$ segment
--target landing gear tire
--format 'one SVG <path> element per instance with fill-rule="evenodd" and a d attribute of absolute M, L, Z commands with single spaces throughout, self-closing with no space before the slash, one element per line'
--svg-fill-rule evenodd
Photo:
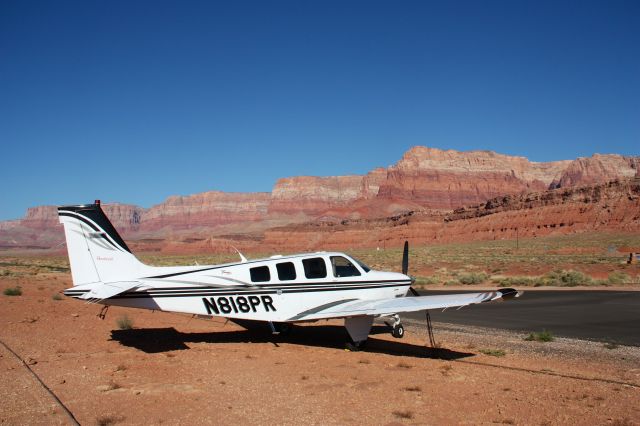
<path fill-rule="evenodd" d="M 394 326 L 391 333 L 394 338 L 402 338 L 404 335 L 404 328 L 402 324 L 396 324 L 398 325 Z"/>
<path fill-rule="evenodd" d="M 357 342 L 348 341 L 346 344 L 346 350 L 353 352 L 357 352 L 364 348 L 366 344 L 366 340 Z"/>

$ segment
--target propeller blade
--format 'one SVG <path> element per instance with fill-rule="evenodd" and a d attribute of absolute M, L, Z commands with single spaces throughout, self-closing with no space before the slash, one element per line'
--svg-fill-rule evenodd
<path fill-rule="evenodd" d="M 408 266 L 409 258 L 408 260 L 409 252 L 409 248 L 408 241 L 405 241 L 404 245 L 402 261 L 402 273 L 407 276 L 408 270 Z"/>

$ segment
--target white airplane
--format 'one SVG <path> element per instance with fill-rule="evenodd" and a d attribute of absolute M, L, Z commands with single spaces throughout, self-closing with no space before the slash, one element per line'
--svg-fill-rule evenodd
<path fill-rule="evenodd" d="M 274 332 L 286 330 L 291 323 L 342 317 L 353 347 L 358 347 L 367 340 L 375 317 L 384 317 L 394 337 L 403 337 L 404 329 L 398 314 L 402 313 L 462 306 L 517 297 L 521 294 L 512 288 L 487 292 L 425 296 L 419 296 L 411 286 L 413 280 L 408 274 L 408 248 L 406 242 L 403 257 L 403 273 L 375 271 L 347 254 L 336 252 L 319 252 L 248 260 L 240 254 L 241 262 L 206 266 L 153 267 L 143 264 L 135 257 L 102 210 L 98 199 L 93 204 L 58 207 L 59 218 L 64 227 L 74 287 L 64 290 L 65 295 L 92 303 L 227 318 L 238 323 L 258 321 L 269 324 Z M 410 289 L 416 297 L 406 297 Z"/>

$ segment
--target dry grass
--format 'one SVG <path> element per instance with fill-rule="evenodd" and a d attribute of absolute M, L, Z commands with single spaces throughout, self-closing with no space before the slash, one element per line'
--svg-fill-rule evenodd
<path fill-rule="evenodd" d="M 410 273 L 416 276 L 416 288 L 443 284 L 456 285 L 470 285 L 491 284 L 499 286 L 588 285 L 640 285 L 640 275 L 633 265 L 624 264 L 628 254 L 619 248 L 640 247 L 640 235 L 600 233 L 583 233 L 570 235 L 520 239 L 517 248 L 515 240 L 485 241 L 425 246 L 412 246 L 410 252 Z M 21 256 L 0 256 L 0 277 L 17 278 L 41 274 L 69 276 L 69 264 L 66 255 L 41 255 L 29 254 Z M 156 253 L 136 253 L 144 263 L 158 266 L 219 264 L 238 261 L 237 254 L 232 253 L 197 255 L 160 255 Z M 345 247 L 346 251 L 360 259 L 375 269 L 386 270 L 400 270 L 402 248 L 372 249 L 351 249 Z M 273 252 L 249 253 L 249 258 L 269 257 Z"/>
<path fill-rule="evenodd" d="M 129 330 L 133 328 L 133 320 L 128 317 L 128 315 L 124 314 L 116 319 L 116 324 L 120 330 Z"/>
<path fill-rule="evenodd" d="M 407 363 L 403 362 L 399 362 L 397 365 L 398 368 L 409 369 L 411 369 L 413 366 Z"/>
<path fill-rule="evenodd" d="M 446 364 L 442 366 L 441 365 L 440 369 L 443 376 L 448 376 L 450 375 L 453 368 L 450 364 Z"/>
<path fill-rule="evenodd" d="M 624 263 L 629 254 L 618 249 L 624 247 L 640 247 L 640 235 L 596 233 L 520 239 L 517 248 L 515 240 L 485 241 L 445 244 L 433 246 L 415 246 L 410 249 L 410 272 L 417 276 L 415 287 L 447 283 L 451 285 L 486 283 L 490 280 L 499 285 L 523 286 L 548 285 L 627 285 L 640 284 L 640 278 L 634 270 Z M 356 249 L 349 252 L 375 269 L 388 270 L 399 270 L 402 256 L 402 247 L 383 250 L 369 249 Z M 589 274 L 595 266 L 608 271 L 608 279 L 599 280 Z M 420 273 L 428 269 L 429 274 Z M 540 275 L 541 268 L 545 274 Z"/>
<path fill-rule="evenodd" d="M 108 415 L 104 415 L 106 416 L 101 416 L 96 419 L 96 425 L 101 426 L 109 426 L 115 424 L 124 420 L 124 417 L 120 416 Z"/>

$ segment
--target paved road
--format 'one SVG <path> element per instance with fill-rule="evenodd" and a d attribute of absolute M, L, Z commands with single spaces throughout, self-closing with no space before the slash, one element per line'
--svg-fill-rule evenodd
<path fill-rule="evenodd" d="M 640 346 L 640 292 L 620 291 L 528 291 L 518 299 L 503 303 L 489 303 L 467 307 L 459 310 L 430 311 L 433 322 L 439 322 L 495 328 L 526 332 L 547 330 L 558 336 L 619 343 L 627 345 Z M 407 319 L 424 320 L 424 314 L 404 314 Z M 423 295 L 443 293 L 435 291 L 420 291 Z"/>

